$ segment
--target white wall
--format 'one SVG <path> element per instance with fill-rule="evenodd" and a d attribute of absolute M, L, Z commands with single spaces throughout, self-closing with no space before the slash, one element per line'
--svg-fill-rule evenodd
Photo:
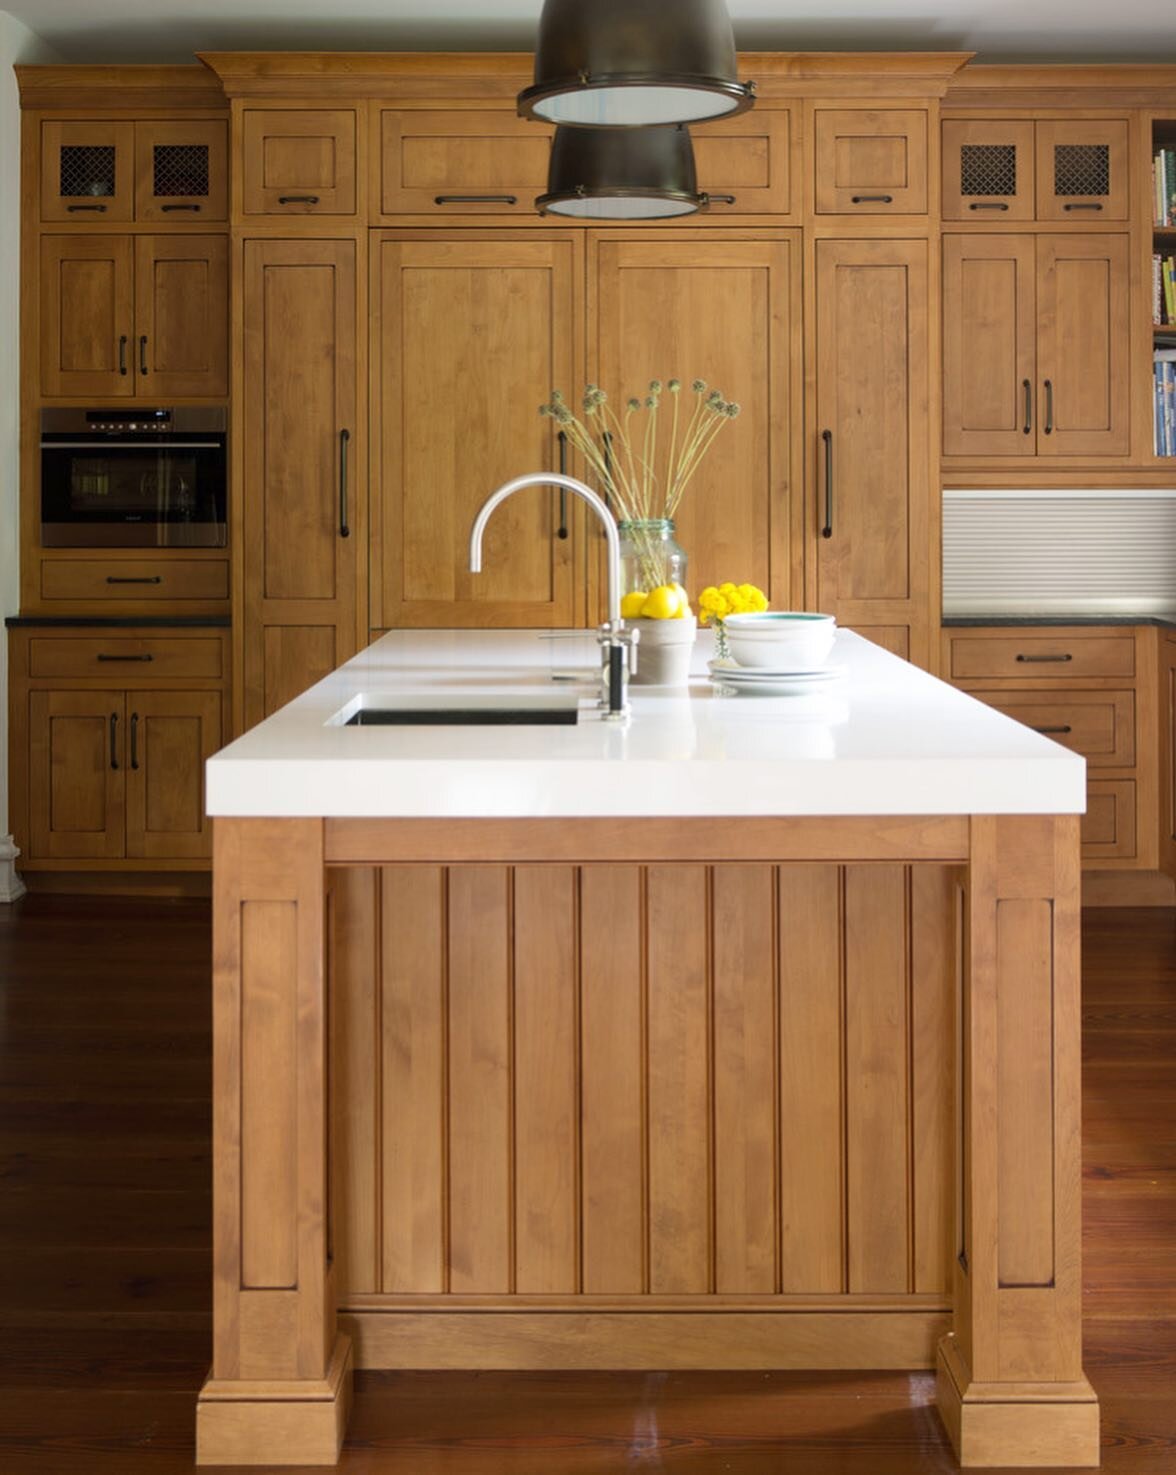
<path fill-rule="evenodd" d="M 4 10 L 0 10 L 0 615 L 16 613 L 19 603 L 19 501 L 19 267 L 20 121 L 17 87 L 12 69 L 13 63 L 55 61 L 57 56 L 31 30 Z M 0 639 L 0 847 L 8 831 L 7 693 L 7 639 Z"/>

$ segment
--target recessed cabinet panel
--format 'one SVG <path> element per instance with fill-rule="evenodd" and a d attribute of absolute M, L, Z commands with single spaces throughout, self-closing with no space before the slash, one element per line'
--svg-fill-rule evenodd
<path fill-rule="evenodd" d="M 176 222 L 225 220 L 227 209 L 227 123 L 217 120 L 187 120 L 180 122 L 154 120 L 135 124 L 135 217 L 139 220 Z"/>
<path fill-rule="evenodd" d="M 817 214 L 867 214 L 925 213 L 927 209 L 927 114 L 920 110 L 845 110 L 817 109 L 815 113 L 815 206 Z"/>
<path fill-rule="evenodd" d="M 79 223 L 122 222 L 131 220 L 134 203 L 134 124 L 130 122 L 89 121 L 45 122 L 41 126 L 41 218 L 45 221 L 67 221 Z"/>
<path fill-rule="evenodd" d="M 132 238 L 126 235 L 96 236 L 42 236 L 40 331 L 41 387 L 45 395 L 125 396 L 134 393 L 135 380 L 131 371 L 133 324 L 133 267 Z"/>
<path fill-rule="evenodd" d="M 383 111 L 380 115 L 382 171 L 382 212 L 389 215 L 402 214 L 534 213 L 534 198 L 545 190 L 552 129 L 516 117 L 513 112 L 481 110 L 463 111 L 449 110 L 410 112 Z"/>
<path fill-rule="evenodd" d="M 124 699 L 122 691 L 34 691 L 30 693 L 29 816 L 32 854 L 35 858 L 88 860 L 120 857 L 123 853 L 124 737 Z"/>
<path fill-rule="evenodd" d="M 201 858 L 211 854 L 211 825 L 205 814 L 203 777 L 205 764 L 222 743 L 221 697 L 218 692 L 129 691 L 126 695 L 126 855 L 135 858 Z"/>
<path fill-rule="evenodd" d="M 974 222 L 990 220 L 1005 221 L 1033 219 L 1035 203 L 1034 180 L 1034 122 L 1027 120 L 975 120 L 947 119 L 942 124 L 942 214 L 944 219 Z"/>
<path fill-rule="evenodd" d="M 135 237 L 136 344 L 134 357 L 138 393 L 150 392 L 160 397 L 219 396 L 228 392 L 228 240 L 224 236 L 163 235 Z"/>
<path fill-rule="evenodd" d="M 354 215 L 356 210 L 356 115 L 354 111 L 317 109 L 277 110 L 245 109 L 242 121 L 243 210 L 246 215 L 298 215 L 315 214 Z"/>

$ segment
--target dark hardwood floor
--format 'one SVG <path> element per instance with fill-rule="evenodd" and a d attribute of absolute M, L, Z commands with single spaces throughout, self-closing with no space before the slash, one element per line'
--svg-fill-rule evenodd
<path fill-rule="evenodd" d="M 209 929 L 206 903 L 34 897 L 0 911 L 0 1471 L 13 1475 L 170 1475 L 192 1468 L 194 1398 L 207 1368 L 209 1337 Z M 683 1475 L 893 1475 L 955 1468 L 934 1411 L 932 1374 L 421 1374 L 361 1374 L 343 1475 L 570 1475 L 663 1470 Z M 1089 912 L 1085 929 L 1085 1196 L 1086 1366 L 1103 1402 L 1103 1468 L 1112 1475 L 1168 1475 L 1176 1470 L 1176 913 L 1152 910 Z"/>

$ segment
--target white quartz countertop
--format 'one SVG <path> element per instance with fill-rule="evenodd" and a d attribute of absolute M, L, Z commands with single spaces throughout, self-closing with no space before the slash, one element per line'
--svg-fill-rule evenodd
<path fill-rule="evenodd" d="M 599 658 L 593 632 L 407 631 L 388 634 L 208 761 L 207 810 L 214 816 L 437 817 L 928 815 L 971 813 L 1082 813 L 1085 808 L 1085 760 L 848 631 L 840 631 L 830 663 L 845 667 L 843 679 L 801 695 L 730 694 L 715 689 L 705 673 L 711 637 L 700 634 L 689 688 L 630 687 L 632 714 L 626 724 L 605 723 L 598 714 Z M 579 722 L 560 726 L 346 726 L 345 719 L 360 707 L 515 706 L 531 704 L 580 706 Z"/>

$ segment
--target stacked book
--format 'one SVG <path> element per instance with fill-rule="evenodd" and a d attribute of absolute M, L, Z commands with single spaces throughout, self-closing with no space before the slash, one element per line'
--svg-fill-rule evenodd
<path fill-rule="evenodd" d="M 1169 228 L 1176 225 L 1176 148 L 1164 148 L 1157 151 L 1153 159 L 1154 225 L 1160 228 Z"/>
<path fill-rule="evenodd" d="M 1154 438 L 1154 453 L 1158 456 L 1176 456 L 1176 348 L 1157 348 L 1154 353 L 1155 423 Z"/>
<path fill-rule="evenodd" d="M 1163 257 L 1160 253 L 1154 253 L 1152 259 L 1152 280 L 1153 324 L 1158 327 L 1172 325 L 1176 330 L 1176 256 Z"/>

